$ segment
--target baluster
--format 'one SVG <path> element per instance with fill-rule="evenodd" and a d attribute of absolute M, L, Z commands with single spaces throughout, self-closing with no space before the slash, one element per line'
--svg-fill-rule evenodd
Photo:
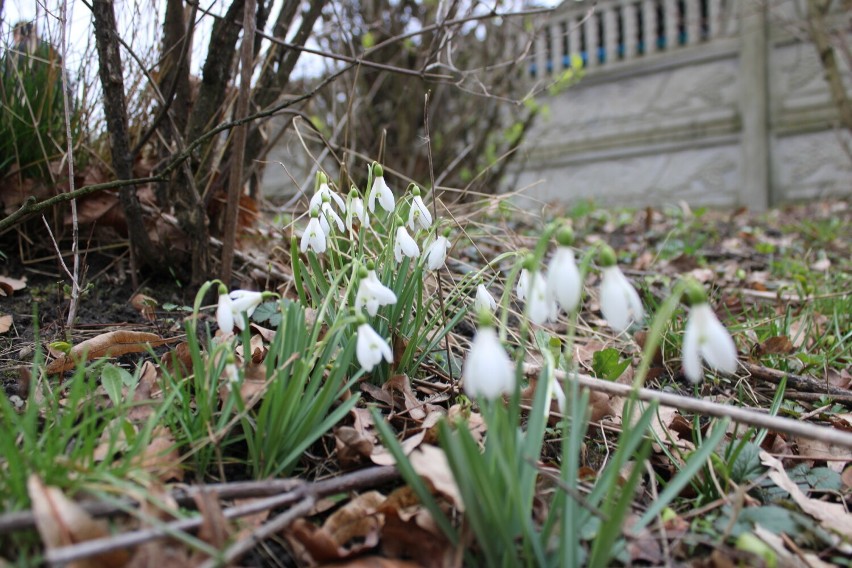
<path fill-rule="evenodd" d="M 541 80 L 547 76 L 547 43 L 546 39 L 547 29 L 546 27 L 536 35 L 535 44 L 535 59 L 536 79 Z"/>
<path fill-rule="evenodd" d="M 678 48 L 678 25 L 679 21 L 678 6 L 677 0 L 664 0 L 665 45 L 665 49 L 670 50 Z"/>
<path fill-rule="evenodd" d="M 617 15 L 615 7 L 611 6 L 602 11 L 602 16 L 604 43 L 603 62 L 610 64 L 618 61 L 618 28 Z"/>
<path fill-rule="evenodd" d="M 683 16 L 686 22 L 686 44 L 693 45 L 701 42 L 701 15 L 700 0 L 685 0 L 684 5 L 685 13 Z"/>
<path fill-rule="evenodd" d="M 647 55 L 657 52 L 657 19 L 656 0 L 642 0 L 643 22 L 643 34 L 644 54 Z"/>
<path fill-rule="evenodd" d="M 555 77 L 567 66 L 564 64 L 562 24 L 561 20 L 552 23 L 550 27 L 551 39 L 551 48 L 552 70 L 553 76 Z"/>
<path fill-rule="evenodd" d="M 624 59 L 629 60 L 636 57 L 639 38 L 637 36 L 637 9 L 638 5 L 632 2 L 628 2 L 622 6 L 622 21 L 624 53 Z"/>
<path fill-rule="evenodd" d="M 598 36 L 598 15 L 596 8 L 589 17 L 584 20 L 584 28 L 586 40 L 586 45 L 587 61 L 586 65 L 589 69 L 598 65 L 598 49 L 599 45 Z"/>
<path fill-rule="evenodd" d="M 708 40 L 721 36 L 721 0 L 706 0 L 708 4 L 707 16 L 708 20 Z"/>
<path fill-rule="evenodd" d="M 567 20 L 568 30 L 568 50 L 569 58 L 578 57 L 581 55 L 581 47 L 580 43 L 581 35 L 581 30 L 576 17 L 572 16 Z"/>

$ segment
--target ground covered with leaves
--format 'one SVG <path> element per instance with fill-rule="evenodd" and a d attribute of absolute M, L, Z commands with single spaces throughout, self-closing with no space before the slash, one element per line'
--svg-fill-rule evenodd
<path fill-rule="evenodd" d="M 409 307 L 413 322 L 376 328 L 391 343 L 393 364 L 381 362 L 366 372 L 355 362 L 356 342 L 350 328 L 324 324 L 333 303 L 319 301 L 339 284 L 316 277 L 346 260 L 343 248 L 325 257 L 300 253 L 281 214 L 246 231 L 242 238 L 242 287 L 279 292 L 281 300 L 264 298 L 243 331 L 217 330 L 215 283 L 203 295 L 171 279 L 145 282 L 131 290 L 124 257 L 101 251 L 91 256 L 90 282 L 74 327 L 64 325 L 68 291 L 55 257 L 16 258 L 14 241 L 3 245 L 8 258 L 0 278 L 3 384 L 0 448 L 0 555 L 13 566 L 47 562 L 80 566 L 309 565 L 383 566 L 538 565 L 602 565 L 799 566 L 848 565 L 852 552 L 852 386 L 851 205 L 843 200 L 787 206 L 757 216 L 746 211 L 689 210 L 688 206 L 610 211 L 585 202 L 543 215 L 514 209 L 509 199 L 491 199 L 438 212 L 451 229 L 447 266 L 417 274 L 416 297 L 408 298 L 400 278 L 400 310 L 378 312 L 390 324 Z M 536 326 L 526 321 L 523 303 L 513 297 L 513 261 L 505 254 L 535 249 L 543 228 L 557 216 L 573 228 L 577 257 L 588 271 L 578 316 Z M 499 314 L 511 355 L 525 358 L 518 395 L 484 407 L 465 397 L 459 382 L 477 322 L 471 308 L 477 283 L 484 283 L 505 308 Z M 708 372 L 697 386 L 684 379 L 681 353 L 687 309 L 666 299 L 684 274 L 705 286 L 711 307 L 735 340 L 739 361 L 735 374 Z M 651 314 L 671 308 L 673 317 L 660 327 L 637 326 L 628 333 L 613 333 L 602 315 L 595 259 L 583 252 L 608 243 Z M 529 482 L 528 520 L 504 522 L 508 552 L 489 550 L 476 515 L 497 517 L 487 502 L 509 467 L 492 440 L 516 436 L 537 454 L 519 452 L 518 475 Z M 551 375 L 562 383 L 568 402 L 552 400 L 540 384 Z M 502 429 L 505 408 L 518 410 L 520 429 Z M 462 449 L 468 442 L 485 457 L 481 471 Z M 556 543 L 571 528 L 573 547 Z M 233 355 L 220 347 L 227 341 L 237 342 Z M 541 441 L 528 438 L 539 427 Z M 471 495 L 482 495 L 481 511 Z"/>

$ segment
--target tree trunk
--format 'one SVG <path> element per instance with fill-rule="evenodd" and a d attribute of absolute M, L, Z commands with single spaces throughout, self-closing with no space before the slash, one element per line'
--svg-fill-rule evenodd
<path fill-rule="evenodd" d="M 103 91 L 103 104 L 109 134 L 113 166 L 117 178 L 123 180 L 133 179 L 132 166 L 133 158 L 130 154 L 127 113 L 121 59 L 112 0 L 93 0 L 92 7 L 96 44 L 99 61 L 99 75 Z M 143 262 L 152 265 L 162 261 L 159 252 L 154 250 L 143 222 L 142 213 L 134 185 L 120 188 L 119 199 L 127 220 L 130 244 L 133 250 Z"/>

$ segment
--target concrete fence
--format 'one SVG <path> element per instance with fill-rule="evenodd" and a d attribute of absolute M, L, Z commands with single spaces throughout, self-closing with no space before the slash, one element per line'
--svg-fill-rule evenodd
<path fill-rule="evenodd" d="M 578 85 L 553 95 L 538 97 L 547 108 L 526 140 L 512 189 L 524 188 L 528 198 L 545 201 L 591 198 L 605 204 L 644 205 L 684 200 L 692 204 L 722 206 L 743 205 L 757 210 L 788 200 L 852 194 L 852 136 L 840 127 L 816 50 L 808 38 L 803 0 L 568 0 L 542 22 L 528 70 L 531 81 L 543 86 L 557 81 L 564 72 L 582 60 L 585 76 Z M 834 34 L 852 48 L 852 15 L 838 10 L 827 19 Z M 852 73 L 840 54 L 840 67 L 848 92 L 852 92 Z"/>

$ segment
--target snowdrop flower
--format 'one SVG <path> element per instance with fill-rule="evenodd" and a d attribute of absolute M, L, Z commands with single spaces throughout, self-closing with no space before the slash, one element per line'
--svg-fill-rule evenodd
<path fill-rule="evenodd" d="M 428 269 L 433 271 L 438 269 L 444 265 L 447 257 L 447 252 L 451 242 L 444 236 L 438 236 L 423 253 L 426 259 L 426 265 Z"/>
<path fill-rule="evenodd" d="M 345 204 L 341 196 L 336 192 L 332 191 L 327 182 L 326 175 L 319 171 L 318 176 L 320 183 L 318 188 L 315 192 L 310 201 L 309 208 L 312 209 L 319 208 L 326 197 L 329 201 L 333 199 L 341 212 L 345 210 Z"/>
<path fill-rule="evenodd" d="M 573 234 L 569 227 L 565 227 L 557 233 L 557 250 L 548 267 L 547 285 L 551 296 L 567 313 L 573 313 L 577 308 L 580 302 L 582 291 L 582 282 L 573 251 L 570 247 L 573 240 Z"/>
<path fill-rule="evenodd" d="M 516 292 L 517 298 L 521 301 L 525 301 L 527 296 L 529 287 L 530 279 L 530 275 L 528 270 L 525 268 L 521 270 L 521 271 L 516 287 Z"/>
<path fill-rule="evenodd" d="M 226 380 L 226 385 L 229 391 L 232 391 L 234 387 L 240 383 L 240 374 L 232 354 L 231 356 L 230 354 L 223 371 L 223 375 Z"/>
<path fill-rule="evenodd" d="M 375 366 L 379 364 L 383 359 L 390 364 L 393 360 L 393 356 L 392 351 L 388 343 L 367 323 L 362 323 L 358 328 L 357 333 L 356 356 L 361 367 L 367 372 L 371 372 Z"/>
<path fill-rule="evenodd" d="M 401 263 L 403 256 L 417 258 L 420 254 L 420 250 L 417 244 L 408 232 L 404 226 L 400 226 L 397 230 L 394 246 L 394 253 L 397 263 Z"/>
<path fill-rule="evenodd" d="M 428 230 L 432 223 L 432 217 L 422 199 L 420 189 L 415 185 L 412 190 L 413 200 L 409 211 L 408 226 L 412 232 L 416 232 L 418 225 L 424 230 Z"/>
<path fill-rule="evenodd" d="M 370 226 L 369 217 L 362 199 L 359 195 L 357 189 L 353 188 L 349 194 L 350 199 L 349 206 L 346 210 L 346 218 L 345 223 L 347 230 L 353 230 L 353 220 L 356 218 L 362 226 L 368 227 Z"/>
<path fill-rule="evenodd" d="M 242 332 L 245 328 L 247 319 L 251 317 L 256 308 L 262 303 L 264 296 L 263 292 L 258 292 L 243 290 L 235 290 L 228 294 L 226 289 L 223 285 L 219 287 L 219 299 L 217 309 L 217 324 L 223 333 L 230 333 L 233 329 L 235 325 Z"/>
<path fill-rule="evenodd" d="M 374 178 L 371 191 L 368 196 L 368 205 L 370 213 L 375 213 L 375 207 L 377 198 L 382 208 L 389 212 L 393 211 L 395 207 L 395 200 L 392 192 L 384 180 L 382 167 L 378 164 L 374 162 L 373 169 Z"/>
<path fill-rule="evenodd" d="M 358 290 L 356 294 L 355 307 L 358 310 L 366 308 L 367 313 L 371 316 L 375 316 L 380 306 L 395 304 L 397 300 L 395 293 L 389 288 L 383 285 L 379 280 L 374 269 L 367 269 L 366 274 L 361 276 Z"/>
<path fill-rule="evenodd" d="M 495 300 L 483 284 L 477 285 L 477 288 L 474 303 L 474 308 L 477 312 L 486 311 L 492 313 L 496 311 L 497 305 Z"/>
<path fill-rule="evenodd" d="M 556 303 L 552 298 L 545 279 L 542 275 L 540 271 L 537 270 L 528 275 L 528 287 L 526 291 L 527 313 L 529 320 L 536 324 L 541 325 L 556 320 L 558 310 Z"/>
<path fill-rule="evenodd" d="M 330 221 L 335 224 L 339 232 L 344 232 L 344 225 L 342 220 L 332 207 L 329 201 L 324 199 L 322 202 L 320 212 L 320 223 L 326 235 L 330 235 L 332 227 Z"/>
<path fill-rule="evenodd" d="M 317 209 L 311 211 L 311 218 L 302 236 L 300 246 L 301 252 L 305 253 L 308 248 L 312 248 L 317 254 L 321 254 L 325 252 L 327 247 L 327 234 L 324 230 L 318 216 Z"/>
<path fill-rule="evenodd" d="M 231 304 L 231 308 L 234 315 L 234 321 L 236 325 L 241 331 L 245 329 L 245 320 L 241 314 L 245 314 L 246 318 L 250 318 L 254 311 L 264 301 L 264 293 L 245 290 L 235 290 L 230 293 Z"/>
<path fill-rule="evenodd" d="M 703 378 L 702 359 L 713 369 L 727 373 L 734 373 L 737 368 L 737 350 L 734 342 L 726 328 L 720 322 L 706 299 L 703 288 L 698 283 L 691 283 L 686 293 L 691 306 L 684 334 L 682 359 L 684 374 L 690 382 L 697 383 Z"/>
<path fill-rule="evenodd" d="M 600 287 L 600 306 L 604 317 L 612 328 L 619 333 L 628 329 L 631 325 L 641 322 L 644 316 L 644 312 L 641 300 L 635 289 L 616 264 L 615 252 L 608 246 L 601 250 L 599 260 L 602 266 L 602 279 Z"/>
<path fill-rule="evenodd" d="M 218 302 L 216 314 L 217 324 L 222 333 L 232 333 L 235 323 L 234 312 L 232 299 L 228 294 L 227 289 L 224 285 L 220 285 Z"/>
<path fill-rule="evenodd" d="M 493 400 L 503 394 L 509 394 L 514 392 L 516 379 L 514 365 L 500 342 L 496 332 L 492 326 L 491 315 L 487 312 L 480 312 L 480 324 L 475 334 L 468 354 L 463 364 L 462 373 L 463 387 L 468 397 L 473 398 L 482 397 L 489 400 Z"/>

